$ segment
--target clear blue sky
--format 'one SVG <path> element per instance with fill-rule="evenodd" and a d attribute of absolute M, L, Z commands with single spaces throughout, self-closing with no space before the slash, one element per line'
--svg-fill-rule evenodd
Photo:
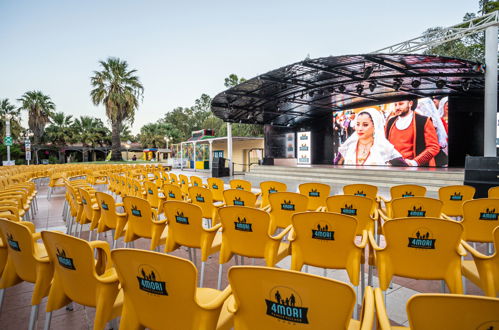
<path fill-rule="evenodd" d="M 177 106 L 191 106 L 202 93 L 213 96 L 224 90 L 223 81 L 231 73 L 248 78 L 303 59 L 309 54 L 313 58 L 326 56 L 365 53 L 418 36 L 429 27 L 453 25 L 461 21 L 464 13 L 478 11 L 478 0 L 361 1 L 260 1 L 132 1 L 126 0 L 42 1 L 0 0 L 0 98 L 8 98 L 13 102 L 28 90 L 39 90 L 51 96 L 58 110 L 75 116 L 90 115 L 105 119 L 104 108 L 94 106 L 90 99 L 90 77 L 94 70 L 99 70 L 98 61 L 113 56 L 126 60 L 131 68 L 135 68 L 145 88 L 144 100 L 136 116 L 133 132 L 137 133 L 142 125 L 155 121 Z"/>

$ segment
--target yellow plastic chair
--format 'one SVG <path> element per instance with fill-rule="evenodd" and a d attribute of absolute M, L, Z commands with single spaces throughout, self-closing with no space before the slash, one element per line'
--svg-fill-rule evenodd
<path fill-rule="evenodd" d="M 326 202 L 327 206 L 327 211 L 330 212 L 353 216 L 357 221 L 357 226 L 356 235 L 362 235 L 364 230 L 372 232 L 376 234 L 377 233 L 377 229 L 375 225 L 378 218 L 374 200 L 370 198 L 366 197 L 351 195 L 335 195 L 328 197 Z"/>
<path fill-rule="evenodd" d="M 221 223 L 207 229 L 203 225 L 203 218 L 202 209 L 197 205 L 185 202 L 175 201 L 166 201 L 164 206 L 166 218 L 168 219 L 168 233 L 165 246 L 165 252 L 171 252 L 177 249 L 181 246 L 185 246 L 191 248 L 199 248 L 201 251 L 201 273 L 199 286 L 203 287 L 205 264 L 209 256 L 219 251 L 221 243 L 221 235 L 217 235 L 217 231 L 221 228 Z M 196 260 L 195 254 L 192 260 Z"/>
<path fill-rule="evenodd" d="M 239 179 L 234 179 L 229 182 L 231 190 L 232 189 L 245 190 L 245 191 L 252 192 L 252 185 L 250 181 Z"/>
<path fill-rule="evenodd" d="M 224 201 L 227 206 L 239 206 L 256 207 L 257 197 L 254 193 L 245 190 L 233 189 L 223 190 Z"/>
<path fill-rule="evenodd" d="M 348 184 L 350 185 L 345 185 L 343 188 L 343 194 L 348 195 L 353 195 L 371 198 L 371 199 L 376 200 L 378 197 L 377 192 L 378 194 L 378 187 L 373 185 L 367 184 Z"/>
<path fill-rule="evenodd" d="M 489 188 L 488 193 L 488 198 L 499 198 L 499 186 L 495 186 L 497 187 L 493 187 Z"/>
<path fill-rule="evenodd" d="M 308 197 L 298 193 L 286 192 L 277 192 L 269 195 L 270 208 L 269 212 L 271 221 L 270 226 L 270 232 L 274 233 L 277 228 L 285 228 L 291 225 L 292 216 L 297 213 L 307 211 L 308 203 Z"/>
<path fill-rule="evenodd" d="M 463 229 L 460 223 L 449 220 L 433 218 L 400 218 L 388 221 L 383 224 L 383 231 L 386 243 L 385 248 L 380 248 L 376 242 L 371 232 L 368 233 L 371 247 L 374 251 L 375 262 L 378 273 L 380 287 L 384 292 L 388 287 L 394 275 L 418 279 L 437 280 L 444 280 L 452 293 L 462 294 L 463 290 L 461 278 L 461 259 L 466 253 L 460 245 Z"/>
<path fill-rule="evenodd" d="M 213 200 L 217 202 L 221 202 L 224 201 L 223 190 L 224 192 L 224 187 L 225 185 L 223 180 L 218 178 L 208 178 L 207 181 L 207 185 L 208 189 L 212 192 Z"/>
<path fill-rule="evenodd" d="M 325 212 L 306 212 L 293 214 L 292 221 L 293 231 L 290 235 L 291 247 L 291 270 L 301 271 L 304 264 L 317 267 L 324 268 L 324 276 L 327 276 L 326 269 L 346 269 L 351 283 L 358 288 L 359 284 L 359 274 L 364 263 L 363 252 L 366 246 L 368 239 L 367 232 L 364 230 L 361 242 L 357 245 L 355 242 L 357 226 L 357 220 L 353 217 L 335 213 Z M 362 269 L 362 291 L 365 287 L 364 274 Z"/>
<path fill-rule="evenodd" d="M 117 212 L 117 207 L 123 207 L 123 203 L 115 203 L 114 199 L 111 195 L 101 192 L 96 192 L 96 199 L 101 211 L 100 216 L 97 227 L 97 241 L 99 238 L 99 234 L 107 231 L 111 230 L 113 234 L 113 250 L 116 246 L 117 240 L 124 234 L 124 230 L 126 223 L 126 217 L 121 212 Z"/>
<path fill-rule="evenodd" d="M 146 328 L 155 329 L 215 329 L 225 300 L 229 297 L 231 290 L 228 286 L 223 292 L 215 289 L 196 287 L 197 270 L 191 261 L 180 258 L 154 252 L 128 249 L 118 249 L 111 252 L 124 294 L 124 301 L 120 329 L 142 329 Z"/>
<path fill-rule="evenodd" d="M 429 217 L 440 218 L 442 215 L 442 208 L 443 202 L 437 199 L 430 198 L 426 197 L 409 197 L 405 198 L 396 198 L 391 201 L 391 217 L 385 214 L 383 210 L 379 210 L 379 214 L 384 221 L 390 220 L 395 218 L 416 217 Z"/>
<path fill-rule="evenodd" d="M 177 201 L 183 201 L 183 195 L 181 190 L 179 186 L 174 184 L 165 184 L 162 189 L 166 201 L 176 200 Z"/>
<path fill-rule="evenodd" d="M 495 253 L 489 256 L 483 254 L 474 249 L 474 248 L 464 241 L 461 242 L 464 248 L 470 252 L 473 257 L 473 260 L 462 260 L 462 271 L 464 276 L 470 280 L 476 285 L 481 288 L 486 295 L 492 297 L 496 297 L 499 292 L 499 254 L 497 250 L 499 246 L 499 226 L 495 228 L 493 233 L 495 244 Z"/>
<path fill-rule="evenodd" d="M 190 186 L 193 187 L 204 187 L 204 185 L 201 178 L 197 176 L 190 176 Z"/>
<path fill-rule="evenodd" d="M 159 219 L 160 214 L 164 213 L 163 212 L 162 207 L 163 203 L 166 199 L 165 197 L 161 196 L 159 196 L 159 191 L 155 183 L 154 183 L 150 181 L 145 181 L 147 182 L 144 182 L 145 195 L 150 204 L 153 209 L 154 214 L 157 220 L 158 219 Z"/>
<path fill-rule="evenodd" d="M 82 188 L 78 188 L 79 194 L 80 194 L 83 211 L 78 221 L 80 224 L 80 233 L 79 237 L 81 238 L 82 227 L 86 224 L 90 224 L 89 228 L 89 232 L 88 241 L 92 240 L 92 236 L 93 230 L 97 228 L 100 217 L 101 211 L 94 194 L 90 194 L 87 190 Z"/>
<path fill-rule="evenodd" d="M 154 213 L 148 201 L 139 197 L 126 196 L 123 201 L 127 222 L 125 229 L 124 241 L 127 247 L 132 242 L 140 238 L 150 238 L 150 250 L 158 250 L 161 245 L 165 244 L 166 237 L 166 233 L 165 229 L 166 225 L 166 220 L 158 220 L 154 219 Z"/>
<path fill-rule="evenodd" d="M 179 182 L 182 192 L 186 197 L 190 195 L 189 194 L 188 190 L 190 186 L 189 182 L 189 178 L 185 175 L 183 174 L 179 174 L 178 177 Z"/>
<path fill-rule="evenodd" d="M 54 267 L 54 278 L 50 290 L 46 307 L 47 314 L 46 318 L 45 329 L 49 329 L 52 312 L 67 305 L 72 301 L 82 305 L 95 308 L 95 316 L 93 329 L 104 329 L 106 323 L 121 315 L 123 296 L 119 289 L 119 282 L 115 270 L 112 266 L 109 246 L 107 242 L 99 241 L 90 242 L 57 232 L 43 231 L 41 235 L 51 261 Z M 97 250 L 97 259 L 94 258 L 94 250 Z"/>
<path fill-rule="evenodd" d="M 263 267 L 235 266 L 229 270 L 229 279 L 234 298 L 228 300 L 228 311 L 233 314 L 235 330 L 257 329 L 372 329 L 374 318 L 374 301 L 372 287 L 367 287 L 363 305 L 363 312 L 360 321 L 351 318 L 356 300 L 355 292 L 348 284 L 322 277 L 294 271 Z"/>
<path fill-rule="evenodd" d="M 320 183 L 304 183 L 299 185 L 299 193 L 307 197 L 308 197 L 308 204 L 307 209 L 310 211 L 315 211 L 320 209 L 326 208 L 326 200 L 330 193 L 331 188 L 329 185 Z"/>
<path fill-rule="evenodd" d="M 189 197 L 192 203 L 198 206 L 202 209 L 203 218 L 210 219 L 213 224 L 217 224 L 219 219 L 218 213 L 219 208 L 224 204 L 214 204 L 213 196 L 210 190 L 202 187 L 197 186 L 195 187 L 190 187 L 188 191 L 189 193 Z"/>
<path fill-rule="evenodd" d="M 461 223 L 464 227 L 463 240 L 466 241 L 490 243 L 494 242 L 493 230 L 499 226 L 499 199 L 482 198 L 463 202 L 463 217 Z"/>
<path fill-rule="evenodd" d="M 175 185 L 179 186 L 180 184 L 178 177 L 175 173 L 169 173 L 170 181 L 170 183 Z"/>
<path fill-rule="evenodd" d="M 280 182 L 274 181 L 265 181 L 260 183 L 261 195 L 261 202 L 260 207 L 263 208 L 267 207 L 269 204 L 269 195 L 279 192 L 286 192 L 287 188 L 286 184 Z"/>
<path fill-rule="evenodd" d="M 446 216 L 453 217 L 463 217 L 463 205 L 464 201 L 473 200 L 476 189 L 474 187 L 466 185 L 453 185 L 449 186 L 441 187 L 438 192 L 439 194 L 439 199 L 443 202 L 442 211 Z"/>
<path fill-rule="evenodd" d="M 379 195 L 379 202 L 383 201 L 385 205 L 385 213 L 388 217 L 393 218 L 391 206 L 391 201 L 398 198 L 415 197 L 424 197 L 426 194 L 426 188 L 422 186 L 418 185 L 406 184 L 408 185 L 402 185 L 392 186 L 390 189 L 390 194 L 391 200 L 386 199 Z"/>
<path fill-rule="evenodd" d="M 36 322 L 38 314 L 39 305 L 48 294 L 53 275 L 53 268 L 47 256 L 47 253 L 43 244 L 36 241 L 41 238 L 40 233 L 35 233 L 35 228 L 33 224 L 28 222 L 15 222 L 8 220 L 0 219 L 0 229 L 2 240 L 8 247 L 8 258 L 0 280 L 0 309 L 2 304 L 3 296 L 5 289 L 13 286 L 23 281 L 29 282 L 34 284 L 31 302 L 32 307 L 30 316 L 28 329 L 35 329 Z"/>
<path fill-rule="evenodd" d="M 289 243 L 282 241 L 283 237 L 291 230 L 290 226 L 276 236 L 272 236 L 270 230 L 270 217 L 268 213 L 262 210 L 254 208 L 241 206 L 229 206 L 219 210 L 222 227 L 222 243 L 220 251 L 219 263 L 218 286 L 220 290 L 223 268 L 223 264 L 229 262 L 234 254 L 244 257 L 255 258 L 264 258 L 266 266 L 272 267 L 285 257 L 289 255 Z"/>
<path fill-rule="evenodd" d="M 392 327 L 387 315 L 382 293 L 377 287 L 374 291 L 378 328 L 383 330 L 390 329 L 435 330 L 448 329 L 464 330 L 471 329 L 478 329 L 482 330 L 496 329 L 499 325 L 498 315 L 499 307 L 499 299 L 479 296 L 454 294 L 417 294 L 411 297 L 407 303 L 407 314 L 410 327 Z"/>

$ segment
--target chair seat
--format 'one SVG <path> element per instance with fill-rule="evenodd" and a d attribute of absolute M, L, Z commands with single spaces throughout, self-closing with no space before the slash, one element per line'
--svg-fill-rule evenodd
<path fill-rule="evenodd" d="M 479 287 L 481 287 L 480 277 L 475 263 L 473 260 L 463 260 L 461 266 L 462 264 L 462 271 L 463 275 Z"/>
<path fill-rule="evenodd" d="M 210 302 L 214 299 L 219 295 L 221 291 L 211 288 L 197 288 L 196 291 L 196 300 L 201 304 L 206 304 Z"/>

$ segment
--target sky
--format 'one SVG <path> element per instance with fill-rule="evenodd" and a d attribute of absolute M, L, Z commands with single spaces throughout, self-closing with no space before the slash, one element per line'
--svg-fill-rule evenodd
<path fill-rule="evenodd" d="M 438 26 L 446 27 L 459 23 L 466 12 L 478 12 L 478 1 L 462 0 L 378 1 L 296 1 L 292 0 L 208 1 L 187 0 L 141 1 L 120 0 L 50 1 L 0 0 L 0 99 L 7 98 L 13 103 L 26 91 L 39 90 L 51 97 L 57 110 L 75 116 L 88 115 L 100 118 L 107 122 L 104 107 L 93 105 L 90 98 L 90 78 L 95 70 L 100 70 L 99 61 L 113 56 L 128 61 L 129 67 L 135 69 L 144 87 L 144 98 L 136 114 L 132 131 L 135 135 L 144 124 L 154 122 L 176 107 L 190 107 L 203 92 L 213 97 L 224 90 L 224 78 L 233 73 L 248 79 L 280 67 L 303 60 L 308 55 L 312 58 L 329 56 L 366 53 L 419 36 L 428 28 Z M 22 122 L 28 122 L 26 112 Z"/>

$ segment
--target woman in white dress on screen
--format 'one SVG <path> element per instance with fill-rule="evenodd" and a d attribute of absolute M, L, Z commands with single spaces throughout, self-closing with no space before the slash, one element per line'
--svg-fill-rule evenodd
<path fill-rule="evenodd" d="M 384 119 L 382 114 L 377 110 L 373 108 L 368 108 L 359 112 L 356 117 L 355 124 L 355 132 L 340 146 L 338 155 L 334 161 L 334 164 L 357 165 L 390 165 L 407 166 L 401 155 L 385 137 L 384 126 Z"/>

